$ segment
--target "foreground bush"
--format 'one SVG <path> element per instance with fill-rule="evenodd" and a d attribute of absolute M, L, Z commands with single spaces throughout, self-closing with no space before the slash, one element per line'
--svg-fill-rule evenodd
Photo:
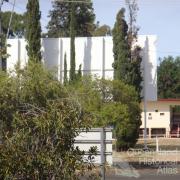
<path fill-rule="evenodd" d="M 83 162 L 83 152 L 73 146 L 75 137 L 80 133 L 80 129 L 89 129 L 91 122 L 91 117 L 83 108 L 77 100 L 73 98 L 69 92 L 48 72 L 39 64 L 30 64 L 26 70 L 19 70 L 18 68 L 14 77 L 2 74 L 0 76 L 0 112 L 2 144 L 0 151 L 0 179 L 27 179 L 31 180 L 36 179 L 48 180 L 53 179 L 78 179 L 85 171 L 87 166 L 90 170 L 92 164 Z"/>

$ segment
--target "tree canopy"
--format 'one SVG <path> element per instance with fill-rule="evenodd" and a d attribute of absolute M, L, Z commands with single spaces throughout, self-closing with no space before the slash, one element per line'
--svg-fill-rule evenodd
<path fill-rule="evenodd" d="M 91 77 L 83 76 L 81 80 L 72 85 L 66 86 L 71 91 L 73 95 L 87 111 L 91 114 L 93 121 L 93 125 L 96 127 L 113 127 L 115 136 L 117 139 L 117 150 L 121 150 L 121 149 L 125 150 L 129 148 L 134 146 L 138 138 L 139 132 L 139 128 L 141 123 L 140 112 L 141 112 L 138 100 L 137 92 L 135 91 L 134 87 L 128 85 L 119 80 L 112 81 L 103 79 L 96 79 L 92 80 Z"/>
<path fill-rule="evenodd" d="M 39 0 L 28 0 L 27 6 L 26 18 L 26 33 L 25 37 L 27 42 L 27 53 L 29 57 L 29 61 L 34 60 L 37 62 L 40 62 L 41 60 L 41 26 L 40 22 L 41 14 L 39 8 Z"/>
<path fill-rule="evenodd" d="M 127 7 L 129 20 L 128 21 L 128 42 L 130 49 L 130 65 L 131 63 L 130 72 L 130 80 L 129 84 L 130 84 L 135 87 L 136 90 L 138 94 L 139 103 L 142 99 L 142 81 L 143 81 L 141 65 L 142 61 L 142 54 L 141 56 L 142 49 L 140 46 L 135 44 L 138 40 L 138 34 L 139 28 L 136 23 L 137 21 L 137 13 L 139 9 L 138 7 L 137 0 L 126 0 Z"/>
<path fill-rule="evenodd" d="M 124 83 L 124 85 L 113 84 L 113 91 L 112 95 L 115 103 L 123 102 L 126 106 L 127 112 L 126 116 L 122 116 L 122 114 L 119 116 L 123 117 L 122 122 L 118 121 L 118 123 L 114 126 L 117 132 L 117 146 L 125 148 L 125 149 L 134 145 L 137 139 L 139 134 L 139 130 L 141 123 L 141 111 L 138 107 L 141 101 L 141 92 L 142 88 L 141 85 L 142 81 L 141 68 L 141 63 L 142 59 L 141 54 L 141 48 L 137 46 L 134 46 L 134 44 L 137 40 L 137 32 L 134 23 L 136 18 L 135 15 L 136 8 L 134 8 L 136 4 L 134 0 L 132 5 L 130 1 L 127 1 L 129 9 L 130 19 L 130 23 L 128 24 L 125 19 L 125 8 L 121 8 L 117 15 L 115 24 L 112 32 L 113 36 L 113 43 L 114 61 L 113 65 L 114 71 L 114 77 L 115 81 L 119 81 Z M 119 97 L 119 93 L 126 95 L 125 91 L 123 89 L 125 85 L 130 85 L 127 87 L 127 91 L 133 87 L 135 92 L 135 99 L 133 100 L 126 97 L 125 101 Z M 121 93 L 117 88 L 118 86 L 121 90 L 122 89 Z M 135 104 L 138 106 L 133 107 Z"/>
<path fill-rule="evenodd" d="M 114 79 L 117 80 L 121 80 L 127 83 L 131 82 L 130 81 L 129 77 L 130 69 L 130 49 L 128 43 L 128 26 L 125 20 L 125 9 L 122 8 L 118 13 L 117 15 L 115 24 L 113 30 L 113 43 L 114 61 L 113 65 L 114 71 Z"/>
<path fill-rule="evenodd" d="M 111 29 L 111 27 L 105 24 L 101 26 L 100 27 L 99 22 L 97 22 L 94 32 L 93 31 L 92 36 L 110 36 L 112 34 Z"/>
<path fill-rule="evenodd" d="M 75 80 L 76 78 L 76 58 L 75 60 L 76 55 L 74 54 L 76 54 L 75 49 L 75 40 L 76 34 L 77 20 L 75 16 L 75 14 L 76 8 L 74 3 L 71 3 L 70 18 L 70 80 L 71 82 Z"/>
<path fill-rule="evenodd" d="M 70 35 L 70 19 L 71 3 L 68 2 L 52 1 L 53 11 L 52 9 L 49 13 L 50 20 L 47 27 L 48 31 L 48 37 L 69 37 Z M 92 3 L 80 3 L 76 2 L 78 3 L 73 3 L 75 6 L 75 18 L 77 22 L 76 25 L 75 29 L 76 31 L 76 36 L 91 36 L 92 32 L 94 28 L 94 24 L 95 16 L 94 12 L 93 5 Z"/>
<path fill-rule="evenodd" d="M 180 57 L 173 58 L 172 56 L 164 57 L 164 58 L 159 60 L 161 60 L 159 67 L 158 65 L 158 74 L 157 72 L 158 78 L 158 97 L 161 98 L 180 98 Z"/>
<path fill-rule="evenodd" d="M 25 31 L 25 16 L 23 14 L 19 14 L 15 12 L 14 11 L 12 18 L 12 20 L 9 31 L 9 36 L 12 37 L 20 37 L 18 38 L 24 37 Z M 1 12 L 2 22 L 2 29 L 4 34 L 6 35 L 7 33 L 7 31 L 9 27 L 9 19 L 10 21 L 11 12 L 9 11 L 4 11 L 6 12 Z"/>
<path fill-rule="evenodd" d="M 113 36 L 113 45 L 114 61 L 113 65 L 114 71 L 114 79 L 123 81 L 124 82 L 130 85 L 134 86 L 138 94 L 138 98 L 140 103 L 142 98 L 141 96 L 142 86 L 143 77 L 142 79 L 141 66 L 142 59 L 141 54 L 141 48 L 134 43 L 137 41 L 137 33 L 138 31 L 134 23 L 136 18 L 136 9 L 136 5 L 135 0 L 134 0 L 132 4 L 128 1 L 129 5 L 130 22 L 129 25 L 127 23 L 125 19 L 125 9 L 123 8 L 119 11 L 117 15 L 115 24 L 112 32 Z"/>

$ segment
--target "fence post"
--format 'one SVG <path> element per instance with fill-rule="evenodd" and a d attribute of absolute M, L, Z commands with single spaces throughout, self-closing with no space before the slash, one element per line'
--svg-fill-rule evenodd
<path fill-rule="evenodd" d="M 159 152 L 159 141 L 157 135 L 156 138 L 156 152 Z"/>
<path fill-rule="evenodd" d="M 101 128 L 101 180 L 105 180 L 105 129 L 103 128 Z"/>

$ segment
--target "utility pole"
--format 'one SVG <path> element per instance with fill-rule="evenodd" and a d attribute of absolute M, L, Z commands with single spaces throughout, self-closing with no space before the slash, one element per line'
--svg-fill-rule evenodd
<path fill-rule="evenodd" d="M 105 128 L 103 128 L 105 127 L 101 128 L 101 180 L 105 180 L 105 147 L 106 149 L 105 144 L 105 138 L 106 140 L 105 133 Z"/>
<path fill-rule="evenodd" d="M 146 72 L 146 65 L 147 67 L 145 60 L 144 63 L 144 72 L 143 70 L 144 74 L 144 149 L 145 151 L 148 150 L 147 143 L 147 95 L 146 88 L 147 84 L 146 84 L 147 82 L 146 81 L 147 77 Z M 148 37 L 146 37 L 145 53 L 145 57 L 147 57 L 148 51 Z"/>
<path fill-rule="evenodd" d="M 1 28 L 1 8 L 3 1 L 4 0 L 0 0 L 0 71 L 2 67 L 2 62 L 1 53 L 2 49 L 1 42 L 1 37 L 2 39 L 1 35 L 1 31 L 2 33 Z M 2 144 L 2 120 L 0 123 L 0 144 Z"/>

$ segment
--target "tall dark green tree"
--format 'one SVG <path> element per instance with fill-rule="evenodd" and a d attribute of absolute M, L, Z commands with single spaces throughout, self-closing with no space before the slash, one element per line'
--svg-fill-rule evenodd
<path fill-rule="evenodd" d="M 135 40 L 137 40 L 137 36 L 138 34 L 139 28 L 136 24 L 137 18 L 137 13 L 139 9 L 138 7 L 137 0 L 125 0 L 126 2 L 127 7 L 128 11 L 128 24 L 129 28 L 128 33 L 128 42 L 130 47 L 132 47 Z"/>
<path fill-rule="evenodd" d="M 68 80 L 67 75 L 67 57 L 65 52 L 64 59 L 64 84 L 66 85 Z"/>
<path fill-rule="evenodd" d="M 75 45 L 76 29 L 76 25 L 75 10 L 75 4 L 73 3 L 71 3 L 71 11 L 70 15 L 71 13 L 70 26 L 70 81 L 74 81 L 76 78 L 76 71 L 75 73 L 76 68 L 75 55 Z"/>
<path fill-rule="evenodd" d="M 39 8 L 39 0 L 28 0 L 27 6 L 26 19 L 26 35 L 25 35 L 27 43 L 27 51 L 29 58 L 29 60 L 34 60 L 32 61 L 40 62 L 41 60 L 41 26 L 40 22 L 41 14 Z"/>
<path fill-rule="evenodd" d="M 130 49 L 128 43 L 128 26 L 125 20 L 125 10 L 123 7 L 118 13 L 116 19 L 116 20 L 112 34 L 113 34 L 113 43 L 114 61 L 113 65 L 114 71 L 114 79 L 117 80 L 121 80 L 129 84 L 130 80 L 130 75 L 129 77 L 130 71 Z"/>
<path fill-rule="evenodd" d="M 131 53 L 131 67 L 130 71 L 131 81 L 130 83 L 133 87 L 134 85 L 135 90 L 137 91 L 139 102 L 141 102 L 142 98 L 141 94 L 142 90 L 142 83 L 143 79 L 141 69 L 142 58 L 141 53 L 142 50 L 141 47 L 137 46 L 135 46 Z"/>
<path fill-rule="evenodd" d="M 129 25 L 128 32 L 128 42 L 131 52 L 130 61 L 131 65 L 130 72 L 131 72 L 130 77 L 130 81 L 129 83 L 133 86 L 134 86 L 138 94 L 138 98 L 140 103 L 142 98 L 141 96 L 142 86 L 143 77 L 142 79 L 141 66 L 142 61 L 141 50 L 142 50 L 140 46 L 136 45 L 134 45 L 136 41 L 137 43 L 138 38 L 138 34 L 139 28 L 136 24 L 137 18 L 137 13 L 139 9 L 138 7 L 137 0 L 126 0 L 126 2 L 128 9 L 129 20 L 128 27 Z"/>
<path fill-rule="evenodd" d="M 47 27 L 48 31 L 48 36 L 51 37 L 69 37 L 70 35 L 70 19 L 71 3 L 67 2 L 65 2 L 66 0 L 62 2 L 58 1 L 52 1 L 53 10 L 51 10 L 49 14 L 50 20 Z M 93 6 L 91 0 L 86 0 L 91 3 L 74 3 L 75 12 L 75 16 L 78 26 L 78 28 L 76 34 L 78 36 L 91 36 L 93 31 L 95 27 L 94 23 L 95 17 Z"/>
<path fill-rule="evenodd" d="M 78 71 L 76 75 L 76 77 L 77 81 L 81 80 L 82 76 L 82 65 L 80 63 Z"/>
<path fill-rule="evenodd" d="M 139 98 L 138 98 L 140 103 L 141 99 L 142 83 L 141 64 L 142 60 L 141 53 L 141 48 L 138 46 L 134 46 L 134 44 L 137 40 L 137 37 L 138 29 L 135 25 L 136 19 L 136 9 L 137 11 L 135 0 L 133 0 L 133 2 L 128 2 L 131 4 L 128 4 L 129 10 L 130 18 L 129 27 L 125 19 L 125 9 L 121 9 L 117 15 L 116 22 L 114 26 L 113 32 L 114 54 L 114 62 L 113 66 L 114 70 L 114 79 L 116 79 L 121 80 L 127 84 L 134 86 L 136 90 L 138 93 Z"/>
<path fill-rule="evenodd" d="M 113 31 L 113 43 L 114 61 L 113 65 L 114 71 L 114 79 L 124 82 L 126 84 L 133 86 L 136 92 L 135 99 L 135 103 L 139 105 L 139 103 L 141 100 L 141 84 L 142 80 L 141 73 L 141 55 L 140 57 L 141 48 L 137 47 L 133 47 L 133 45 L 136 40 L 136 34 L 131 27 L 130 23 L 129 27 L 125 19 L 125 9 L 122 8 L 117 15 L 116 20 Z M 130 143 L 132 147 L 138 138 L 138 134 L 141 123 L 141 111 L 137 110 L 133 115 L 129 117 L 128 121 L 126 121 L 126 118 L 117 124 L 115 126 L 118 142 L 119 142 L 118 147 L 128 148 Z M 114 90 L 113 95 L 115 102 L 119 102 L 119 95 L 117 94 L 118 90 L 114 84 Z M 131 99 L 127 106 L 128 109 L 131 109 L 134 102 Z M 126 98 L 124 102 L 128 101 Z M 131 142 L 133 138 L 133 143 Z"/>

